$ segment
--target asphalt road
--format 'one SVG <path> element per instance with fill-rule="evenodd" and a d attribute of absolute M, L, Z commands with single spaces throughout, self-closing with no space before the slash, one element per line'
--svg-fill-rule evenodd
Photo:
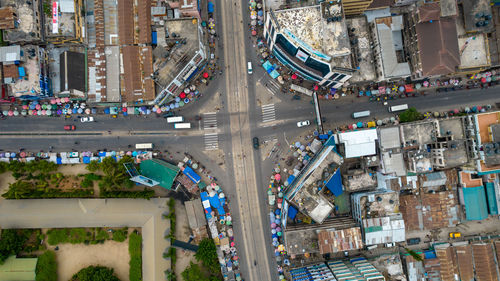
<path fill-rule="evenodd" d="M 52 145 L 54 151 L 85 150 L 129 150 L 135 143 L 152 142 L 158 150 L 174 152 L 187 152 L 207 166 L 218 179 L 230 199 L 236 237 L 242 261 L 241 266 L 245 280 L 277 280 L 273 251 L 271 245 L 267 199 L 268 177 L 273 166 L 272 158 L 262 159 L 259 152 L 252 149 L 251 138 L 257 136 L 261 141 L 275 138 L 284 145 L 292 137 L 313 129 L 315 127 L 297 128 L 296 121 L 313 120 L 314 114 L 309 97 L 303 96 L 301 101 L 293 100 L 291 95 L 276 91 L 272 93 L 263 85 L 272 83 L 263 68 L 259 66 L 255 48 L 247 28 L 249 20 L 246 5 L 217 0 L 215 5 L 221 10 L 217 12 L 217 30 L 221 31 L 218 44 L 225 51 L 218 64 L 228 66 L 223 75 L 211 81 L 202 98 L 184 108 L 180 113 L 193 125 L 191 130 L 174 130 L 172 124 L 168 124 L 164 118 L 135 116 L 112 118 L 105 116 L 95 116 L 95 123 L 82 123 L 73 119 L 38 117 L 17 117 L 0 120 L 0 149 L 7 151 L 17 151 L 20 147 L 32 151 L 48 151 Z M 490 88 L 485 90 L 468 90 L 444 93 L 432 93 L 424 97 L 409 98 L 390 101 L 386 106 L 378 102 L 369 102 L 366 97 L 358 98 L 347 97 L 332 101 L 320 101 L 322 113 L 326 119 L 325 130 L 355 121 L 350 116 L 355 111 L 371 110 L 372 116 L 355 122 L 394 116 L 387 111 L 388 106 L 407 103 L 421 111 L 440 111 L 486 104 L 495 105 L 499 100 L 498 89 Z M 217 128 L 212 131 L 218 134 L 219 151 L 225 155 L 227 169 L 219 168 L 218 161 L 205 152 L 203 121 L 195 121 L 195 115 L 210 111 L 207 106 L 215 94 L 220 94 L 221 109 L 217 114 Z M 274 103 L 276 121 L 263 123 L 261 104 Z M 252 61 L 254 74 L 246 75 L 246 61 Z M 73 132 L 63 131 L 63 125 L 74 124 L 78 129 Z M 266 97 L 273 97 L 272 102 Z M 262 101 L 264 95 L 267 101 Z"/>

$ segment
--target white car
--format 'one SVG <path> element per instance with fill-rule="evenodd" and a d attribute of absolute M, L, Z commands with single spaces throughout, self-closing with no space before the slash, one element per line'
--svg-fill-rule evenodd
<path fill-rule="evenodd" d="M 310 121 L 308 120 L 304 120 L 306 121 L 301 121 L 297 122 L 297 127 L 301 128 L 300 127 L 308 126 L 310 125 Z"/>
<path fill-rule="evenodd" d="M 82 123 L 89 122 L 94 122 L 94 117 L 90 116 L 88 117 L 82 117 L 81 120 Z"/>

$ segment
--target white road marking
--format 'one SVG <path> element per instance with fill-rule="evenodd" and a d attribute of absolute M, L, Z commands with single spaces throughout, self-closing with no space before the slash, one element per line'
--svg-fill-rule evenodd
<path fill-rule="evenodd" d="M 216 131 L 217 129 L 217 119 L 216 112 L 211 112 L 207 113 L 204 113 L 202 118 L 203 120 L 203 129 L 205 130 L 204 139 L 205 146 L 205 150 L 214 150 L 218 149 L 218 135 Z"/>
<path fill-rule="evenodd" d="M 268 105 L 263 105 L 261 109 L 262 111 L 262 121 L 263 123 L 275 121 L 276 119 L 275 109 L 275 105 L 273 104 L 266 104 Z"/>

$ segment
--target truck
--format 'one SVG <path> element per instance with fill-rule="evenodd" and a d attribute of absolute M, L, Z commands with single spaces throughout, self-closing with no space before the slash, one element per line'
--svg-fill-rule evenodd
<path fill-rule="evenodd" d="M 168 117 L 167 119 L 167 123 L 177 123 L 185 121 L 183 120 L 185 119 L 181 116 L 175 116 L 173 117 Z"/>
<path fill-rule="evenodd" d="M 352 118 L 356 119 L 357 118 L 367 117 L 370 116 L 370 111 L 367 110 L 367 111 L 354 112 L 352 115 Z"/>
<path fill-rule="evenodd" d="M 139 143 L 135 145 L 135 148 L 138 149 L 153 149 L 153 144 L 151 143 Z"/>
<path fill-rule="evenodd" d="M 174 126 L 175 129 L 190 129 L 191 127 L 191 123 L 175 123 Z"/>
<path fill-rule="evenodd" d="M 402 105 L 397 105 L 389 107 L 389 112 L 394 112 L 406 110 L 408 109 L 408 104 L 400 104 Z"/>

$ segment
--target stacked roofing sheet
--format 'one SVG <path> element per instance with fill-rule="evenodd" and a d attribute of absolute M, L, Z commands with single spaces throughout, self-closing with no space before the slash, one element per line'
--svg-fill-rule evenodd
<path fill-rule="evenodd" d="M 121 45 L 130 45 L 134 44 L 134 0 L 118 0 L 118 14 L 119 26 L 118 31 L 119 29 L 119 41 Z"/>
<path fill-rule="evenodd" d="M 492 244 L 488 242 L 488 243 L 473 244 L 472 246 L 473 252 L 474 264 L 476 275 L 476 280 L 485 281 L 495 281 L 499 280 L 498 268 L 495 262 L 495 257 L 494 257 Z"/>
<path fill-rule="evenodd" d="M 440 264 L 440 272 L 442 281 L 455 281 L 456 279 L 455 277 L 459 275 L 457 264 L 457 259 L 453 248 L 448 244 L 441 245 L 436 245 L 435 247 L 436 255 L 439 260 Z"/>
<path fill-rule="evenodd" d="M 359 227 L 353 227 L 348 229 L 336 230 L 323 230 L 318 233 L 318 245 L 319 243 L 320 254 L 333 253 L 352 250 L 359 249 L 363 247 L 361 232 Z"/>
<path fill-rule="evenodd" d="M 153 71 L 152 62 L 152 46 L 147 46 L 143 47 L 137 46 L 125 46 L 122 48 L 123 64 L 123 82 L 124 86 L 122 89 L 122 101 L 131 102 L 141 100 L 150 100 L 154 99 L 154 82 L 150 77 Z"/>
<path fill-rule="evenodd" d="M 460 276 L 461 280 L 466 281 L 470 281 L 474 280 L 474 273 L 472 257 L 472 249 L 470 244 L 466 244 L 460 245 L 454 245 L 454 247 L 457 259 L 457 263 Z"/>

